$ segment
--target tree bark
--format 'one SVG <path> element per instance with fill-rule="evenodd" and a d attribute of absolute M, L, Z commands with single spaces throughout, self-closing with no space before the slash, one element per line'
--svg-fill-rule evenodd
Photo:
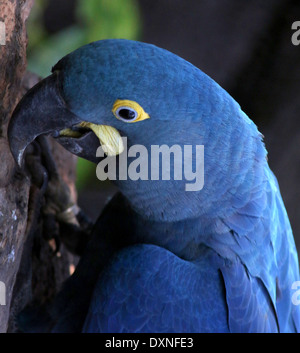
<path fill-rule="evenodd" d="M 2 290 L 0 300 L 0 332 L 17 332 L 16 315 L 32 300 L 43 302 L 52 298 L 59 288 L 61 284 L 70 274 L 69 267 L 73 260 L 63 246 L 57 251 L 50 233 L 44 238 L 45 221 L 40 211 L 47 206 L 47 201 L 43 196 L 39 187 L 34 183 L 34 179 L 28 170 L 22 170 L 18 169 L 10 152 L 7 137 L 7 128 L 10 117 L 17 103 L 25 92 L 40 79 L 32 74 L 26 72 L 26 52 L 27 38 L 25 24 L 33 4 L 33 0 L 0 0 L 0 22 L 5 23 L 5 44 L 0 46 L 0 158 L 1 162 L 0 175 L 0 282 Z M 75 185 L 74 187 L 76 158 L 70 154 L 53 141 L 48 141 L 51 147 L 50 152 L 57 165 L 60 179 L 69 190 L 69 197 L 73 202 L 76 198 Z"/>

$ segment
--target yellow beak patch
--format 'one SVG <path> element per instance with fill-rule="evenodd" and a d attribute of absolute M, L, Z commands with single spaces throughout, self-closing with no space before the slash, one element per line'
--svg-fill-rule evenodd
<path fill-rule="evenodd" d="M 124 146 L 123 141 L 120 134 L 116 128 L 106 125 L 99 125 L 87 122 L 82 122 L 79 126 L 90 128 L 96 135 L 99 139 L 102 147 L 105 153 L 109 156 L 114 156 L 119 154 L 123 152 L 124 150 Z"/>

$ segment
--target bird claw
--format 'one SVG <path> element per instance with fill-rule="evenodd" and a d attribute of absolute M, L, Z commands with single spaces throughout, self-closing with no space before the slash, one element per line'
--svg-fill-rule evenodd
<path fill-rule="evenodd" d="M 73 198 L 68 184 L 62 179 L 57 170 L 56 164 L 52 156 L 48 141 L 45 136 L 39 136 L 28 150 L 26 154 L 26 168 L 30 175 L 32 184 L 39 189 L 39 196 L 42 201 L 35 204 L 40 208 L 36 213 L 37 217 L 41 217 L 43 222 L 43 238 L 50 242 L 51 238 L 55 242 L 54 253 L 58 253 L 61 243 L 64 243 L 69 251 L 78 255 L 82 253 L 89 238 L 89 234 L 93 225 L 86 217 Z"/>

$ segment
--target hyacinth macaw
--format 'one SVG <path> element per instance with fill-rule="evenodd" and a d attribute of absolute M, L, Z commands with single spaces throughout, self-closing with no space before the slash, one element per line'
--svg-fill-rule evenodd
<path fill-rule="evenodd" d="M 73 276 L 67 281 L 48 315 L 49 322 L 46 331 L 119 332 L 296 332 L 300 330 L 300 308 L 292 303 L 293 283 L 299 280 L 298 260 L 292 232 L 276 179 L 269 168 L 262 136 L 234 99 L 212 79 L 187 61 L 165 50 L 149 44 L 125 40 L 103 40 L 81 47 L 63 58 L 53 67 L 52 74 L 33 87 L 23 98 L 15 110 L 8 129 L 10 147 L 16 161 L 21 166 L 25 148 L 40 134 L 50 134 L 69 151 L 97 163 L 96 152 L 100 142 L 108 147 L 107 155 L 121 155 L 123 149 L 117 146 L 121 136 L 127 136 L 129 147 L 138 144 L 150 149 L 151 145 L 204 145 L 204 187 L 197 191 L 185 191 L 186 180 L 175 180 L 171 173 L 171 180 L 114 180 L 120 192 L 109 202 L 95 225 L 92 237 Z"/>

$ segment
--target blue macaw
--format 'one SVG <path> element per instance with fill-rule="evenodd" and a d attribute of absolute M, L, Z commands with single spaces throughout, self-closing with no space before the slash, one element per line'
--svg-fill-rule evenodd
<path fill-rule="evenodd" d="M 97 162 L 96 151 L 100 142 L 108 148 L 107 155 L 118 155 L 119 162 L 123 151 L 117 147 L 120 137 L 127 136 L 127 149 L 138 144 L 150 151 L 152 145 L 204 146 L 204 185 L 201 190 L 186 191 L 186 180 L 177 180 L 172 174 L 175 163 L 171 164 L 171 180 L 114 180 L 120 192 L 108 204 L 100 216 L 94 228 L 92 237 L 73 275 L 66 283 L 51 310 L 48 331 L 120 332 L 300 332 L 300 309 L 292 300 L 294 283 L 299 280 L 298 260 L 292 232 L 276 178 L 268 166 L 265 146 L 255 124 L 248 118 L 234 99 L 212 79 L 187 61 L 165 50 L 146 43 L 118 39 L 98 41 L 79 48 L 63 58 L 53 67 L 52 74 L 33 87 L 23 98 L 15 110 L 8 129 L 8 137 L 15 160 L 21 165 L 26 147 L 39 135 L 48 133 L 69 150 L 79 156 Z"/>

